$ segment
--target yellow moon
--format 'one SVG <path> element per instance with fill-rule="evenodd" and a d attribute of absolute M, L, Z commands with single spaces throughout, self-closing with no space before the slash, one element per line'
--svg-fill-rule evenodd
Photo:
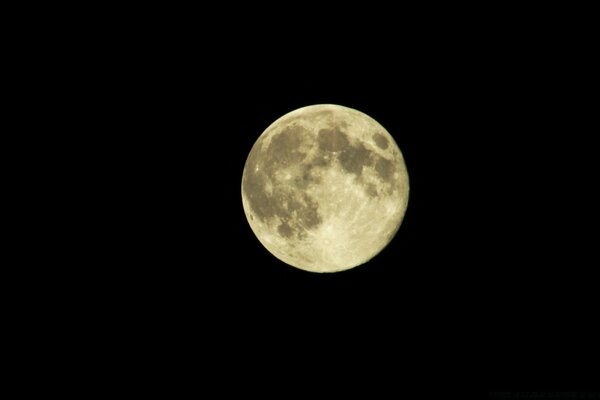
<path fill-rule="evenodd" d="M 322 104 L 305 107 L 292 111 L 273 122 L 260 136 L 250 151 L 242 176 L 242 204 L 251 229 L 265 248 L 281 261 L 303 270 L 314 272 L 335 272 L 349 269 L 369 261 L 388 245 L 400 227 L 407 207 L 409 191 L 409 180 L 403 156 L 392 136 L 376 121 L 360 111 L 337 105 Z"/>

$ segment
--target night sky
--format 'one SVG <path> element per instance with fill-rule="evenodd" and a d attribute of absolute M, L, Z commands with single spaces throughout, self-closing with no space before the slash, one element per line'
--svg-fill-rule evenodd
<path fill-rule="evenodd" d="M 374 394 L 375 390 L 412 394 L 434 392 L 511 390 L 523 383 L 547 388 L 569 375 L 585 378 L 584 360 L 591 346 L 593 281 L 589 262 L 577 248 L 592 242 L 590 238 L 574 239 L 577 204 L 566 206 L 570 194 L 586 180 L 565 172 L 575 148 L 565 137 L 561 115 L 552 108 L 559 87 L 552 86 L 543 45 L 531 50 L 528 44 L 499 35 L 454 34 L 415 28 L 379 42 L 371 36 L 341 40 L 339 36 L 306 37 L 300 34 L 285 45 L 265 40 L 273 34 L 223 38 L 211 30 L 169 41 L 152 40 L 136 46 L 121 43 L 119 57 L 105 58 L 96 77 L 79 90 L 95 93 L 95 108 L 82 107 L 78 117 L 90 127 L 89 148 L 79 156 L 94 167 L 80 178 L 93 183 L 88 194 L 94 201 L 92 217 L 80 223 L 94 226 L 94 239 L 77 249 L 91 267 L 79 285 L 82 295 L 94 298 L 91 312 L 127 338 L 107 348 L 129 350 L 141 369 L 173 365 L 172 375 L 207 378 L 197 385 L 214 385 L 226 391 L 237 384 L 256 389 L 275 379 L 297 394 L 316 383 Z M 405 218 L 393 241 L 369 263 L 339 274 L 314 274 L 287 266 L 262 247 L 246 222 L 241 200 L 241 178 L 247 155 L 259 135 L 277 118 L 299 107 L 322 103 L 338 104 L 362 111 L 381 123 L 394 138 L 403 153 L 410 180 L 410 196 Z M 585 168 L 585 156 L 575 166 Z M 249 378 L 249 370 L 262 378 Z"/>

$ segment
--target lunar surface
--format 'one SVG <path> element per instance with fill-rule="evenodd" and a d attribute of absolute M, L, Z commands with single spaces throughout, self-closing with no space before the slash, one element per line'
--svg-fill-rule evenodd
<path fill-rule="evenodd" d="M 335 272 L 349 269 L 367 262 L 388 245 L 399 229 L 407 207 L 409 188 L 408 175 L 402 154 L 391 135 L 376 121 L 367 115 L 356 110 L 336 105 L 314 105 L 295 110 L 283 116 L 270 125 L 257 140 L 249 154 L 242 177 L 242 204 L 251 229 L 265 248 L 280 260 L 292 266 L 311 272 Z"/>

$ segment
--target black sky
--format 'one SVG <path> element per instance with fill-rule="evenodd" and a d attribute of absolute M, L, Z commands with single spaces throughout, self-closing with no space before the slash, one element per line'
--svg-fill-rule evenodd
<path fill-rule="evenodd" d="M 79 90 L 97 93 L 94 109 L 83 108 L 80 118 L 92 127 L 93 149 L 81 156 L 95 165 L 86 177 L 99 184 L 93 189 L 98 239 L 85 254 L 95 266 L 81 292 L 103 293 L 93 310 L 108 313 L 107 325 L 123 327 L 140 359 L 177 364 L 177 371 L 208 369 L 209 380 L 243 381 L 247 371 L 259 369 L 265 379 L 279 379 L 300 392 L 304 379 L 415 393 L 448 388 L 509 389 L 521 383 L 547 385 L 570 374 L 585 377 L 584 359 L 590 347 L 592 284 L 590 267 L 577 250 L 570 215 L 561 210 L 570 186 L 579 184 L 560 167 L 571 162 L 564 154 L 572 149 L 563 130 L 563 118 L 553 107 L 563 88 L 551 78 L 552 45 L 500 34 L 424 29 L 418 24 L 392 32 L 363 36 L 362 42 L 327 33 L 315 38 L 297 33 L 292 42 L 266 41 L 272 34 L 226 36 L 214 31 L 180 27 L 181 34 L 159 34 L 131 45 L 117 40 L 119 53 L 94 66 L 96 77 Z M 253 143 L 270 123 L 295 108 L 318 103 L 338 104 L 364 111 L 388 129 L 404 154 L 410 180 L 410 199 L 404 222 L 391 244 L 368 264 L 343 273 L 320 275 L 297 270 L 277 260 L 261 246 L 245 220 L 240 193 L 242 170 Z"/>

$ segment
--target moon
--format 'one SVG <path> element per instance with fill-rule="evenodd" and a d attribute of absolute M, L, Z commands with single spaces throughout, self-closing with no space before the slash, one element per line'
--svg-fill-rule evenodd
<path fill-rule="evenodd" d="M 311 272 L 336 272 L 350 269 L 365 263 L 381 252 L 391 241 L 400 227 L 408 204 L 409 180 L 403 156 L 392 136 L 374 119 L 359 111 L 338 105 L 322 104 L 300 108 L 282 116 L 270 125 L 259 137 L 252 148 L 245 164 L 241 186 L 243 208 L 250 227 L 262 245 L 279 260 L 294 267 Z"/>

